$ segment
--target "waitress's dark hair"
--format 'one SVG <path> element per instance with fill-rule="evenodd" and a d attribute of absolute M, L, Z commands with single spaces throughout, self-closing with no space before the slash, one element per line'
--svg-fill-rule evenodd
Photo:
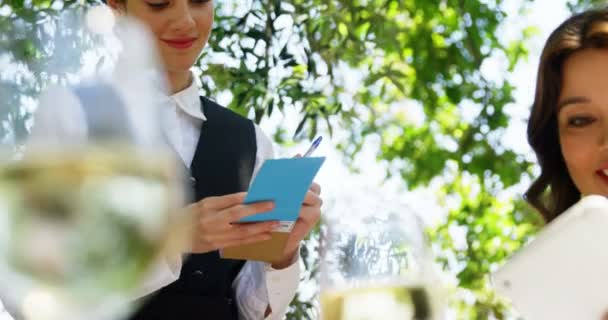
<path fill-rule="evenodd" d="M 569 174 L 561 150 L 557 122 L 557 106 L 562 84 L 562 67 L 567 58 L 576 52 L 591 48 L 608 48 L 608 7 L 592 10 L 573 16 L 560 25 L 549 37 L 542 52 L 538 72 L 535 96 L 527 129 L 528 142 L 536 154 L 541 170 L 540 176 L 534 181 L 525 194 L 526 200 L 535 207 L 547 222 L 551 221 L 579 200 L 581 195 Z"/>

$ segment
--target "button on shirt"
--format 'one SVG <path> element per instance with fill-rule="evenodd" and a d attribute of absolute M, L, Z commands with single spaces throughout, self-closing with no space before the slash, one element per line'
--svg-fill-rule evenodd
<path fill-rule="evenodd" d="M 247 261 L 233 282 L 240 319 L 262 319 L 269 304 L 273 312 L 265 319 L 282 319 L 298 288 L 300 269 L 298 256 L 286 269 L 275 270 L 267 262 Z M 167 139 L 186 167 L 190 167 L 196 148 L 202 125 L 207 119 L 202 110 L 197 84 L 194 80 L 189 87 L 171 96 L 162 96 L 161 118 L 163 122 L 163 128 Z M 67 88 L 57 87 L 48 90 L 40 99 L 31 134 L 41 140 L 53 140 L 60 142 L 63 136 L 87 138 L 86 123 L 80 102 L 73 92 Z M 156 263 L 137 292 L 138 297 L 151 293 L 173 282 L 179 278 L 182 262 L 181 254 L 176 253 L 165 257 Z M 264 160 L 273 157 L 273 150 L 271 140 L 255 125 L 257 152 L 253 175 L 258 172 Z M 141 93 L 131 93 L 117 86 L 118 91 L 128 101 L 136 99 Z M 57 101 L 63 101 L 60 113 L 57 108 Z M 201 316 L 204 316 L 205 310 L 201 310 Z"/>

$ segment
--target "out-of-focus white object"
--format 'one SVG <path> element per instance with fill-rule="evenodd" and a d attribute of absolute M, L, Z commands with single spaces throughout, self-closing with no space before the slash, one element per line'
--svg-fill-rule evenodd
<path fill-rule="evenodd" d="M 116 20 L 114 15 L 111 10 L 108 6 L 97 6 L 90 9 L 86 15 L 86 23 L 87 27 L 91 32 L 99 34 L 104 35 L 110 34 L 115 26 Z"/>
<path fill-rule="evenodd" d="M 159 109 L 168 97 L 168 89 L 165 72 L 151 34 L 142 24 L 126 16 L 117 17 L 105 6 L 91 8 L 83 17 L 75 18 L 79 11 L 70 14 L 64 13 L 68 17 L 67 21 L 73 21 L 71 28 L 87 30 L 84 36 L 89 38 L 91 48 L 61 48 L 56 55 L 79 56 L 85 65 L 85 69 L 90 69 L 89 65 L 97 65 L 94 69 L 84 73 L 82 78 L 76 84 L 67 87 L 52 83 L 41 95 L 38 113 L 45 113 L 44 118 L 54 117 L 67 133 L 76 135 L 68 141 L 51 136 L 38 135 L 27 143 L 36 148 L 40 146 L 53 147 L 57 145 L 74 144 L 88 133 L 70 131 L 69 128 L 75 126 L 73 122 L 87 122 L 86 106 L 90 110 L 100 110 L 96 114 L 95 125 L 100 126 L 122 125 L 122 121 L 133 128 L 132 132 L 137 143 L 155 147 L 165 147 L 164 138 L 157 125 L 159 121 Z M 118 104 L 118 113 L 112 111 L 102 112 Z M 37 126 L 34 122 L 33 132 L 37 131 Z M 88 28 L 82 28 L 81 24 L 85 24 Z M 80 103 L 81 108 L 73 108 Z M 88 93 L 83 97 L 82 92 Z M 75 104 L 74 99 L 80 100 Z M 83 51 L 75 53 L 71 51 Z"/>
<path fill-rule="evenodd" d="M 588 319 L 593 320 L 601 319 L 608 310 L 608 218 L 608 199 L 602 196 L 592 195 L 584 198 L 546 226 L 532 242 L 518 252 L 492 276 L 492 282 L 497 292 L 511 300 L 516 310 L 527 320 L 547 319 L 556 320 Z"/>
<path fill-rule="evenodd" d="M 1 300 L 0 301 L 0 320 L 13 320 L 13 318 L 12 317 L 4 307 Z"/>
<path fill-rule="evenodd" d="M 107 9 L 93 8 L 88 14 L 78 11 L 68 14 L 63 27 L 82 31 L 82 37 L 91 42 L 81 47 L 60 47 L 55 54 L 94 61 L 99 68 L 71 86 L 53 84 L 42 94 L 30 137 L 19 161 L 4 161 L 0 152 L 0 297 L 16 318 L 32 320 L 94 320 L 123 318 L 130 298 L 145 276 L 167 249 L 178 247 L 172 235 L 175 220 L 170 215 L 182 206 L 181 185 L 172 154 L 165 142 L 159 117 L 159 109 L 167 98 L 164 72 L 152 37 L 142 25 L 125 17 L 115 20 L 107 17 Z M 181 232 L 179 239 L 187 238 L 187 232 Z M 102 27 L 95 25 L 105 21 L 109 25 Z"/>

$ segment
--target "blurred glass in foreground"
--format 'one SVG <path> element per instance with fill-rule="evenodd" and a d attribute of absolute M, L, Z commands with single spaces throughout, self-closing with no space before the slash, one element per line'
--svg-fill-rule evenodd
<path fill-rule="evenodd" d="M 165 96 L 164 74 L 156 56 L 154 43 L 145 30 L 133 21 L 116 21 L 107 7 L 96 7 L 87 12 L 75 11 L 65 15 L 76 33 L 88 34 L 93 50 L 79 51 L 74 47 L 58 48 L 57 54 L 80 58 L 97 66 L 91 77 L 70 88 L 51 84 L 41 96 L 32 132 L 23 149 L 4 150 L 0 168 L 0 297 L 16 317 L 35 320 L 116 319 L 126 315 L 129 306 L 126 302 L 138 295 L 138 288 L 153 264 L 171 250 L 180 250 L 187 238 L 186 215 L 174 214 L 182 203 L 182 188 L 172 154 L 164 142 L 157 111 Z"/>
<path fill-rule="evenodd" d="M 379 198 L 371 200 L 376 203 L 392 205 L 377 205 L 374 209 L 370 210 L 354 205 L 357 209 L 339 216 L 334 215 L 326 219 L 322 229 L 320 277 L 321 303 L 322 320 L 379 320 L 383 319 L 426 320 L 443 318 L 444 292 L 433 265 L 433 261 L 418 217 L 405 207 L 395 207 L 394 203 Z"/>

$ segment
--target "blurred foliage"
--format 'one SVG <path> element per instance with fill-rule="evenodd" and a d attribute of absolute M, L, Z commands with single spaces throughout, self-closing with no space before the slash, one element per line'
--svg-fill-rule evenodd
<path fill-rule="evenodd" d="M 601 7 L 605 7 L 608 5 L 606 1 L 600 0 L 568 0 L 567 5 L 571 12 L 578 12 L 587 9 Z"/>
<path fill-rule="evenodd" d="M 62 12 L 63 8 L 74 7 L 82 2 L 77 0 L 33 0 L 29 1 L 17 0 L 0 0 L 0 79 L 0 144 L 13 146 L 15 141 L 21 141 L 27 134 L 30 123 L 32 106 L 42 89 L 50 83 L 67 83 L 70 76 L 75 74 L 81 69 L 82 63 L 80 54 L 91 46 L 91 39 L 80 30 L 68 27 L 76 25 L 76 15 L 71 12 Z"/>
<path fill-rule="evenodd" d="M 487 274 L 529 239 L 541 224 L 539 218 L 521 199 L 500 197 L 501 192 L 513 187 L 524 177 L 530 177 L 533 164 L 500 142 L 510 119 L 505 109 L 513 102 L 514 84 L 506 80 L 490 80 L 482 71 L 484 64 L 497 57 L 507 61 L 506 72 L 528 56 L 526 42 L 535 31 L 533 27 L 525 28 L 518 39 L 505 43 L 498 35 L 507 17 L 504 0 L 283 0 L 216 0 L 216 22 L 209 46 L 199 61 L 204 92 L 213 98 L 227 92 L 230 97 L 229 107 L 259 122 L 275 113 L 295 108 L 302 118 L 295 132 L 288 127 L 279 126 L 274 134 L 275 140 L 282 143 L 313 136 L 320 131 L 344 130 L 348 134 L 337 143 L 350 167 L 365 142 L 373 138 L 380 141 L 376 159 L 387 168 L 387 177 L 398 175 L 410 190 L 432 184 L 441 185 L 438 200 L 449 209 L 446 221 L 429 231 L 439 261 L 447 271 L 455 275 L 460 289 L 456 289 L 450 305 L 462 319 L 510 318 L 511 312 L 489 288 Z M 65 82 L 82 64 L 71 56 L 55 56 L 57 46 L 84 47 L 88 42 L 77 31 L 62 28 L 56 17 L 67 7 L 90 5 L 98 1 L 23 0 L 0 0 L 0 121 L 0 137 L 4 143 L 26 133 L 30 110 L 22 107 L 50 82 Z M 318 229 L 303 248 L 304 282 L 316 275 Z M 315 319 L 317 303 L 299 293 L 292 305 L 288 319 Z M 603 2 L 591 0 L 568 0 L 569 8 L 573 11 Z M 464 244 L 454 238 L 455 229 L 464 234 Z M 524 14 L 530 0 L 522 0 L 520 13 Z"/>

